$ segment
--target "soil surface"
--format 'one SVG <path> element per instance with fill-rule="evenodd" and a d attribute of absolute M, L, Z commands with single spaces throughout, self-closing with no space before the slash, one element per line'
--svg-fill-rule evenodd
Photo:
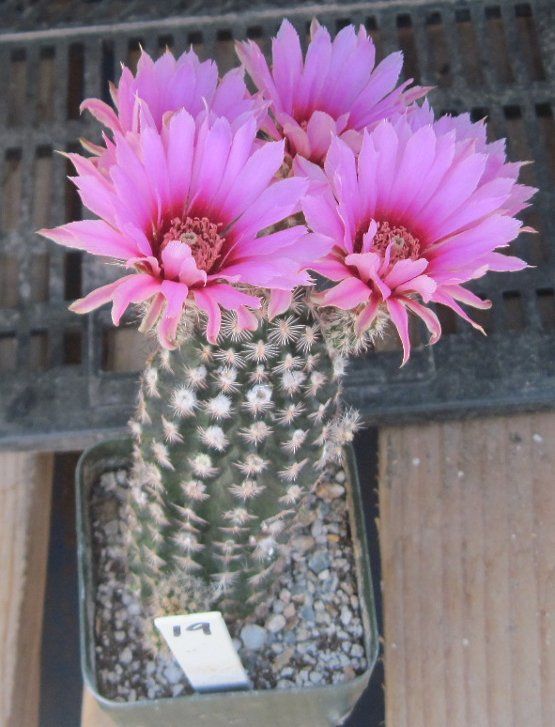
<path fill-rule="evenodd" d="M 344 470 L 335 468 L 308 498 L 301 525 L 294 533 L 289 562 L 280 576 L 277 593 L 267 605 L 259 607 L 256 617 L 228 625 L 237 650 L 255 688 L 284 688 L 339 683 L 353 678 L 367 668 L 344 484 L 346 477 Z M 161 647 L 159 653 L 151 653 L 144 646 L 141 628 L 141 605 L 129 586 L 123 539 L 123 505 L 128 494 L 127 470 L 119 469 L 104 474 L 93 488 L 91 498 L 94 581 L 98 584 L 95 605 L 96 660 L 100 692 L 109 699 L 127 701 L 176 696 L 191 692 L 186 678 L 167 648 Z"/>

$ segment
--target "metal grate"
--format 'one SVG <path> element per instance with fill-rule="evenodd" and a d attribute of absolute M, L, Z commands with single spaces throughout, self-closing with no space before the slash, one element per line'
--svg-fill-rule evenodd
<path fill-rule="evenodd" d="M 492 137 L 509 136 L 511 157 L 536 161 L 524 169 L 523 180 L 542 189 L 527 219 L 541 234 L 521 236 L 515 251 L 537 267 L 516 275 L 494 274 L 474 287 L 478 294 L 492 298 L 495 306 L 480 320 L 490 335 L 485 340 L 445 311 L 439 310 L 445 336 L 434 348 L 418 344 L 409 365 L 399 370 L 399 347 L 393 336 L 375 352 L 353 364 L 349 384 L 349 396 L 373 422 L 511 409 L 549 407 L 555 403 L 555 229 L 551 211 L 555 206 L 555 130 L 553 102 L 555 85 L 555 10 L 551 0 L 486 2 L 375 2 L 306 4 L 229 2 L 195 2 L 51 1 L 19 3 L 0 0 L 0 177 L 2 188 L 0 231 L 0 446 L 71 448 L 125 425 L 134 399 L 137 362 L 146 355 L 147 343 L 131 321 L 120 330 L 112 329 L 107 309 L 81 319 L 66 310 L 68 302 L 109 279 L 112 268 L 78 252 L 68 252 L 36 237 L 34 229 L 82 217 L 79 199 L 64 178 L 69 170 L 56 149 L 77 149 L 79 137 L 98 138 L 98 127 L 78 114 L 79 101 L 86 96 L 103 96 L 120 60 L 136 64 L 139 44 L 156 55 L 168 44 L 179 53 L 192 43 L 201 56 L 214 55 L 223 71 L 234 64 L 233 39 L 254 37 L 265 49 L 286 14 L 304 37 L 314 14 L 333 31 L 350 22 L 365 24 L 375 39 L 380 56 L 400 48 L 405 52 L 406 76 L 437 87 L 431 97 L 436 110 L 455 112 L 471 109 L 474 117 L 489 116 Z M 415 340 L 423 334 L 415 323 Z"/>

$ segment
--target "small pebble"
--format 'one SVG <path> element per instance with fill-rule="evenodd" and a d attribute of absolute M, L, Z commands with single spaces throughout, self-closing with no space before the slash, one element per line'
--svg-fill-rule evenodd
<path fill-rule="evenodd" d="M 174 663 L 169 663 L 163 671 L 164 678 L 172 685 L 176 684 L 183 679 L 183 673 L 181 669 L 178 665 Z"/>
<path fill-rule="evenodd" d="M 344 605 L 341 609 L 340 619 L 343 626 L 347 627 L 351 623 L 353 616 L 351 609 L 345 606 Z"/>
<path fill-rule="evenodd" d="M 281 614 L 277 614 L 272 616 L 267 620 L 265 625 L 267 630 L 274 634 L 280 631 L 285 627 L 286 621 L 285 617 Z"/>
<path fill-rule="evenodd" d="M 292 548 L 300 553 L 305 553 L 312 549 L 315 545 L 315 541 L 313 537 L 309 535 L 305 535 L 303 536 L 298 536 L 292 539 Z"/>
<path fill-rule="evenodd" d="M 317 574 L 326 569 L 330 567 L 330 561 L 329 557 L 326 552 L 318 551 L 312 555 L 308 562 L 308 566 L 313 572 Z"/>
<path fill-rule="evenodd" d="M 295 616 L 296 612 L 295 604 L 291 603 L 287 605 L 283 611 L 283 614 L 286 619 L 290 619 Z"/>
<path fill-rule="evenodd" d="M 241 630 L 240 634 L 241 640 L 247 650 L 254 651 L 258 651 L 265 645 L 268 635 L 266 629 L 256 624 L 246 624 Z"/>

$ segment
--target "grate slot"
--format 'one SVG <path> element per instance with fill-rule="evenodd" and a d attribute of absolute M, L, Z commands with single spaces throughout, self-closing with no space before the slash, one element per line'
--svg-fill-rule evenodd
<path fill-rule="evenodd" d="M 19 300 L 19 295 L 17 283 L 19 268 L 19 262 L 17 257 L 13 254 L 9 255 L 5 253 L 0 255 L 0 308 L 13 308 L 17 307 Z"/>
<path fill-rule="evenodd" d="M 413 78 L 416 83 L 420 83 L 421 77 L 417 53 L 412 20 L 410 14 L 402 14 L 397 17 L 397 29 L 398 47 L 403 52 L 404 62 L 404 78 Z"/>
<path fill-rule="evenodd" d="M 101 367 L 103 371 L 116 373 L 137 372 L 141 371 L 152 348 L 151 343 L 134 327 L 122 327 L 118 329 L 111 328 L 104 331 L 102 339 L 102 358 Z"/>
<path fill-rule="evenodd" d="M 33 214 L 32 216 L 34 228 L 48 227 L 50 225 L 52 196 L 52 148 L 47 146 L 40 146 L 36 149 L 34 161 L 33 186 Z"/>
<path fill-rule="evenodd" d="M 530 4 L 526 3 L 515 6 L 515 22 L 522 49 L 522 56 L 526 64 L 529 81 L 546 81 L 546 76 L 545 69 L 542 57 L 540 40 L 538 34 L 535 21 Z"/>
<path fill-rule="evenodd" d="M 84 46 L 80 43 L 72 43 L 69 47 L 67 87 L 68 91 L 67 100 L 67 119 L 79 119 L 79 108 L 84 96 Z"/>
<path fill-rule="evenodd" d="M 433 12 L 428 15 L 426 19 L 427 44 L 429 57 L 428 66 L 428 77 L 440 87 L 447 87 L 453 85 L 453 77 L 451 71 L 450 53 L 446 41 L 441 13 L 437 12 Z"/>
<path fill-rule="evenodd" d="M 30 260 L 29 269 L 29 283 L 30 291 L 29 298 L 30 302 L 39 303 L 43 303 L 48 301 L 49 293 L 50 267 L 50 255 L 45 251 L 44 253 L 35 253 Z"/>
<path fill-rule="evenodd" d="M 2 333 L 0 336 L 0 372 L 6 372 L 15 371 L 17 366 L 17 339 L 15 333 Z"/>
<path fill-rule="evenodd" d="M 515 79 L 509 56 L 506 32 L 500 6 L 494 6 L 486 6 L 485 10 L 486 26 L 488 37 L 488 42 L 486 46 L 486 50 L 498 84 L 512 84 Z"/>
<path fill-rule="evenodd" d="M 555 290 L 552 288 L 541 288 L 536 291 L 537 301 L 542 327 L 546 330 L 555 330 Z"/>
<path fill-rule="evenodd" d="M 552 180 L 555 184 L 555 126 L 552 106 L 548 103 L 541 103 L 535 105 L 535 112 L 541 131 L 541 136 L 542 142 L 545 148 L 546 155 L 544 160 Z"/>
<path fill-rule="evenodd" d="M 367 31 L 372 38 L 376 49 L 376 63 L 379 63 L 385 56 L 382 45 L 382 37 L 376 16 L 367 16 L 364 22 Z"/>
<path fill-rule="evenodd" d="M 55 82 L 55 49 L 49 45 L 41 48 L 39 56 L 38 75 L 38 91 L 36 99 L 36 117 L 38 125 L 51 123 L 54 119 L 54 108 L 53 103 L 56 85 Z"/>
<path fill-rule="evenodd" d="M 65 282 L 64 293 L 64 299 L 67 301 L 72 301 L 78 298 L 82 295 L 82 252 L 75 251 L 65 253 L 65 259 L 64 278 Z"/>
<path fill-rule="evenodd" d="M 25 107 L 27 76 L 27 54 L 24 48 L 17 48 L 11 52 L 9 71 L 9 88 L 7 101 L 8 107 L 8 124 L 14 126 L 22 124 L 25 117 Z"/>
<path fill-rule="evenodd" d="M 455 10 L 456 31 L 458 39 L 459 54 L 462 60 L 463 73 L 467 84 L 471 87 L 480 87 L 484 82 L 484 78 L 482 70 L 483 66 L 480 57 L 476 33 L 475 26 L 472 20 L 470 9 L 466 8 Z"/>
<path fill-rule="evenodd" d="M 82 333 L 80 329 L 76 328 L 71 328 L 63 332 L 63 357 L 62 361 L 64 365 L 74 366 L 82 364 Z"/>
<path fill-rule="evenodd" d="M 216 36 L 214 50 L 214 57 L 217 63 L 221 73 L 224 73 L 233 67 L 235 64 L 234 38 L 233 33 L 230 29 L 225 28 L 217 31 Z"/>
<path fill-rule="evenodd" d="M 525 329 L 526 325 L 523 303 L 521 293 L 518 291 L 504 291 L 502 295 L 504 306 L 503 310 L 505 321 L 505 326 L 508 330 L 517 331 L 521 331 Z"/>
<path fill-rule="evenodd" d="M 161 52 L 164 52 L 167 48 L 171 50 L 174 46 L 174 39 L 172 35 L 168 34 L 164 34 L 159 36 L 158 41 L 158 46 Z"/>
<path fill-rule="evenodd" d="M 22 156 L 21 149 L 8 149 L 5 155 L 4 172 L 2 183 L 2 232 L 9 233 L 14 231 L 19 227 L 20 220 L 22 189 L 22 175 L 21 162 Z"/>
<path fill-rule="evenodd" d="M 32 371 L 40 371 L 45 370 L 48 366 L 48 335 L 47 331 L 31 331 L 29 342 L 29 349 L 28 368 Z"/>

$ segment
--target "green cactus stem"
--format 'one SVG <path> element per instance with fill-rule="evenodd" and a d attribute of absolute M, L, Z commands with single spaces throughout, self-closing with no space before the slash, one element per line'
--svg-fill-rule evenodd
<path fill-rule="evenodd" d="M 245 615 L 266 597 L 287 553 L 289 536 L 304 495 L 314 486 L 327 460 L 340 458 L 344 443 L 351 439 L 359 418 L 355 411 L 342 411 L 340 397 L 344 360 L 334 349 L 328 349 L 320 325 L 305 302 L 271 321 L 263 311 L 256 332 L 239 332 L 233 317 L 225 319 L 218 345 L 208 345 L 199 325 L 192 325 L 178 350 L 158 352 L 150 361 L 142 377 L 138 408 L 131 425 L 135 441 L 128 537 L 130 566 L 148 616 L 219 608 L 229 616 Z"/>

